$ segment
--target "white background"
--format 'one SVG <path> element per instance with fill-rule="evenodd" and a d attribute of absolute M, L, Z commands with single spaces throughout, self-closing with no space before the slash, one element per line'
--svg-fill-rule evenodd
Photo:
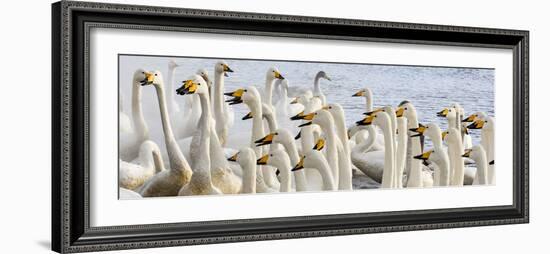
<path fill-rule="evenodd" d="M 531 137 L 531 224 L 517 225 L 363 235 L 214 245 L 129 251 L 125 253 L 237 253 L 275 253 L 304 251 L 320 253 L 332 253 L 344 250 L 378 252 L 411 252 L 440 253 L 444 251 L 448 253 L 509 252 L 548 248 L 545 244 L 547 227 L 550 223 L 550 207 L 547 196 L 550 190 L 546 181 L 550 174 L 545 163 L 546 143 L 550 142 L 544 124 L 549 124 L 546 104 L 550 80 L 547 76 L 550 52 L 550 33 L 544 23 L 548 23 L 547 9 L 543 1 L 474 1 L 466 0 L 451 5 L 436 1 L 378 1 L 374 2 L 343 0 L 333 2 L 282 0 L 262 3 L 242 0 L 222 1 L 203 0 L 199 1 L 155 1 L 156 4 L 163 5 L 229 10 L 381 20 L 505 28 L 526 29 L 531 30 Z M 0 248 L 3 253 L 47 253 L 50 245 L 50 95 L 50 1 L 13 1 L 4 5 L 2 18 L 2 89 L 0 93 L 0 107 L 2 119 L 1 157 L 2 161 L 0 190 L 2 194 L 2 207 L 0 221 L 3 240 Z M 136 1 L 119 2 L 151 4 L 152 1 Z"/>

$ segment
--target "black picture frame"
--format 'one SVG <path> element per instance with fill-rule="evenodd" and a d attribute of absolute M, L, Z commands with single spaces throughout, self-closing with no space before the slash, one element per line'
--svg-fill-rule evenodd
<path fill-rule="evenodd" d="M 189 245 L 244 241 L 251 241 L 416 230 L 522 223 L 529 223 L 529 31 L 388 22 L 218 11 L 84 2 L 62 1 L 52 4 L 52 250 L 63 253 Z M 513 108 L 513 206 L 500 206 L 350 214 L 182 223 L 102 227 L 89 227 L 89 154 L 88 47 L 87 34 L 91 27 L 103 27 L 156 30 L 207 32 L 349 40 L 432 45 L 442 45 L 513 49 Z"/>

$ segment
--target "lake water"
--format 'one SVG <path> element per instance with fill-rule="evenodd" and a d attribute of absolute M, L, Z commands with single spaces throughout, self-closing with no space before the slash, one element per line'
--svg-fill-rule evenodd
<path fill-rule="evenodd" d="M 365 110 L 365 99 L 350 96 L 360 89 L 368 87 L 372 90 L 374 97 L 373 101 L 374 107 L 389 105 L 396 107 L 402 100 L 410 100 L 415 106 L 421 123 L 437 122 L 443 131 L 448 128 L 446 119 L 437 117 L 435 113 L 455 102 L 463 106 L 467 115 L 479 111 L 484 111 L 494 117 L 494 69 L 486 69 L 437 67 L 358 64 L 293 62 L 255 60 L 238 60 L 224 59 L 235 72 L 225 79 L 225 91 L 232 91 L 238 88 L 254 85 L 263 88 L 265 81 L 265 74 L 269 67 L 276 66 L 292 87 L 313 89 L 313 78 L 319 70 L 324 70 L 333 81 L 321 80 L 321 87 L 329 103 L 339 103 L 344 108 L 348 127 L 363 118 L 362 114 Z M 180 83 L 201 68 L 206 68 L 212 77 L 214 65 L 219 59 L 131 56 L 120 56 L 120 69 L 119 84 L 125 112 L 130 115 L 131 82 L 134 71 L 139 68 L 150 70 L 159 70 L 163 73 L 166 82 L 169 61 L 173 59 L 180 64 L 176 72 L 175 82 Z M 155 91 L 143 91 L 143 105 L 145 117 L 150 129 L 151 138 L 163 146 L 162 132 L 158 106 Z M 235 111 L 235 124 L 229 133 L 241 133 L 250 129 L 251 122 L 241 121 L 241 117 L 249 112 L 244 104 L 233 107 Z M 479 144 L 479 131 L 471 131 L 473 143 Z M 183 99 L 179 101 L 183 106 Z"/>

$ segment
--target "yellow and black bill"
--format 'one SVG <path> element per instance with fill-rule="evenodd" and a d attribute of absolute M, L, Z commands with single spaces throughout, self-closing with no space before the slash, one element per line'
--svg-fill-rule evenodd
<path fill-rule="evenodd" d="M 409 130 L 413 132 L 415 132 L 417 133 L 410 136 L 413 137 L 423 136 L 424 133 L 426 129 L 426 126 L 425 126 L 421 124 L 419 124 L 419 127 L 415 128 L 410 128 Z"/>
<path fill-rule="evenodd" d="M 444 109 L 438 112 L 437 113 L 436 115 L 440 117 L 446 117 L 448 115 L 449 111 L 449 109 L 448 108 L 444 108 Z"/>
<path fill-rule="evenodd" d="M 305 156 L 302 156 L 302 157 L 298 163 L 298 164 L 295 165 L 294 168 L 291 169 L 291 171 L 296 171 L 304 168 L 304 160 Z"/>
<path fill-rule="evenodd" d="M 232 161 L 236 162 L 238 157 L 239 152 L 236 153 L 232 156 L 227 159 L 228 161 Z"/>
<path fill-rule="evenodd" d="M 367 125 L 371 125 L 374 119 L 375 115 L 373 114 L 370 115 L 361 120 L 356 122 L 357 125 L 360 126 Z"/>
<path fill-rule="evenodd" d="M 272 144 L 273 140 L 273 139 L 275 135 L 274 133 L 270 133 L 264 137 L 255 141 L 256 145 L 257 146 L 261 146 L 265 145 Z"/>
<path fill-rule="evenodd" d="M 312 124 L 312 121 L 308 121 L 310 122 L 306 122 L 302 124 L 298 125 L 298 127 L 302 127 L 307 126 Z"/>
<path fill-rule="evenodd" d="M 314 113 L 305 114 L 303 110 L 302 112 L 301 112 L 296 115 L 291 117 L 290 119 L 293 120 L 312 120 L 314 115 Z"/>
<path fill-rule="evenodd" d="M 472 121 L 476 120 L 477 116 L 476 114 L 472 114 L 466 118 L 462 119 L 462 122 L 474 122 Z"/>
<path fill-rule="evenodd" d="M 285 79 L 283 75 L 282 77 L 282 75 L 279 71 L 275 71 L 275 78 L 283 80 L 281 79 Z"/>
<path fill-rule="evenodd" d="M 301 138 L 301 130 L 300 130 L 297 135 L 296 135 L 294 139 L 297 140 Z"/>
<path fill-rule="evenodd" d="M 384 110 L 382 108 L 378 108 L 372 111 L 363 113 L 365 115 L 369 116 L 382 111 Z"/>
<path fill-rule="evenodd" d="M 402 106 L 398 107 L 395 113 L 396 115 L 396 117 L 402 117 L 404 115 L 404 111 L 405 111 L 404 107 L 400 107 Z"/>
<path fill-rule="evenodd" d="M 302 120 L 304 116 L 305 116 L 304 111 L 301 112 L 291 117 L 290 120 Z"/>
<path fill-rule="evenodd" d="M 361 97 L 365 95 L 365 91 L 363 90 L 361 90 L 352 95 L 352 97 Z"/>
<path fill-rule="evenodd" d="M 267 154 L 263 156 L 257 160 L 257 165 L 266 165 L 268 161 L 269 155 Z"/>
<path fill-rule="evenodd" d="M 144 79 L 140 81 L 141 86 L 144 86 L 153 84 L 154 80 L 154 77 L 157 75 L 150 72 L 144 72 L 142 73 L 146 76 L 145 77 Z"/>
<path fill-rule="evenodd" d="M 226 72 L 235 72 L 226 64 L 224 64 L 223 67 L 223 71 Z"/>
<path fill-rule="evenodd" d="M 464 157 L 470 157 L 472 150 L 473 149 L 465 149 L 465 153 L 461 156 Z"/>
<path fill-rule="evenodd" d="M 475 120 L 473 123 L 467 126 L 468 129 L 482 129 L 484 125 L 485 121 L 483 120 Z"/>
<path fill-rule="evenodd" d="M 253 118 L 252 112 L 248 112 L 245 116 L 242 117 L 242 120 L 247 120 Z"/>
<path fill-rule="evenodd" d="M 232 96 L 233 98 L 227 100 L 224 102 L 229 102 L 229 105 L 239 104 L 243 102 L 242 99 L 243 93 L 244 95 L 245 90 L 241 88 L 242 89 L 238 89 L 232 92 L 224 93 L 224 95 L 228 96 Z"/>
<path fill-rule="evenodd" d="M 424 160 L 428 160 L 433 151 L 434 150 L 430 150 L 428 151 L 423 153 L 419 155 L 412 157 L 415 159 Z"/>
<path fill-rule="evenodd" d="M 321 151 L 324 148 L 325 144 L 325 140 L 323 138 L 319 138 L 313 148 L 315 150 Z"/>
<path fill-rule="evenodd" d="M 194 94 L 197 90 L 198 86 L 197 82 L 196 84 L 193 80 L 186 80 L 181 82 L 184 84 L 180 87 L 181 88 L 176 89 L 176 93 L 179 95 Z"/>

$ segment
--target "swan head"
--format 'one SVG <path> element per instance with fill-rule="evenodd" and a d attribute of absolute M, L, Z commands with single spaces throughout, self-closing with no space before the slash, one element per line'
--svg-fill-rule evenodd
<path fill-rule="evenodd" d="M 414 156 L 413 158 L 416 159 L 425 161 L 429 160 L 430 157 L 434 151 L 435 150 L 430 150 L 428 151 L 427 151 L 419 155 Z"/>
<path fill-rule="evenodd" d="M 442 139 L 444 141 L 448 143 L 451 142 L 455 142 L 460 140 L 461 134 L 458 130 L 454 128 L 451 128 L 441 133 Z"/>
<path fill-rule="evenodd" d="M 327 73 L 323 71 L 319 71 L 316 76 L 316 79 L 320 79 L 322 78 L 327 80 L 329 81 L 333 80 L 326 74 Z"/>
<path fill-rule="evenodd" d="M 270 133 L 262 138 L 255 141 L 255 143 L 257 147 L 265 145 L 271 144 L 274 142 L 274 138 L 280 134 L 276 131 L 277 132 Z"/>
<path fill-rule="evenodd" d="M 179 64 L 174 60 L 170 60 L 168 64 L 168 66 L 170 69 L 174 69 L 180 66 L 180 64 Z"/>
<path fill-rule="evenodd" d="M 140 68 L 135 71 L 133 77 L 133 82 L 138 84 L 142 84 L 142 82 L 145 78 L 145 70 Z"/>
<path fill-rule="evenodd" d="M 300 160 L 291 170 L 292 171 L 296 171 L 305 168 L 318 168 L 318 163 L 324 159 L 324 156 L 322 152 L 318 150 L 312 149 L 311 150 L 307 152 L 302 156 Z"/>
<path fill-rule="evenodd" d="M 475 145 L 477 146 L 474 146 L 470 149 L 465 149 L 464 154 L 461 156 L 467 158 L 471 158 L 475 160 L 479 160 L 482 156 L 486 156 L 485 153 L 485 151 L 483 147 L 479 145 Z"/>
<path fill-rule="evenodd" d="M 456 110 L 458 113 L 463 114 L 464 112 L 464 110 L 462 106 L 458 103 L 454 102 L 455 103 L 452 103 L 450 107 Z"/>
<path fill-rule="evenodd" d="M 368 99 L 372 98 L 372 93 L 370 89 L 368 88 L 364 88 L 358 91 L 354 94 L 353 93 L 352 97 L 364 97 Z"/>
<path fill-rule="evenodd" d="M 157 70 L 157 71 L 150 72 L 152 71 L 144 71 L 142 72 L 143 78 L 140 82 L 141 86 L 153 85 L 158 86 L 162 86 L 163 84 L 162 76 L 161 72 Z"/>
<path fill-rule="evenodd" d="M 209 87 L 211 86 L 211 83 L 208 72 L 206 69 L 202 68 L 197 70 L 196 74 L 202 77 L 206 82 Z"/>
<path fill-rule="evenodd" d="M 442 110 L 436 113 L 438 117 L 446 117 L 447 119 L 452 118 L 456 118 L 456 115 L 457 109 L 452 107 L 448 107 L 450 108 L 445 108 Z"/>
<path fill-rule="evenodd" d="M 262 114 L 264 118 L 271 117 L 273 117 L 273 110 L 267 104 L 263 103 L 262 106 Z M 246 120 L 250 119 L 254 117 L 252 112 L 248 112 L 242 119 L 242 120 Z"/>
<path fill-rule="evenodd" d="M 272 68 L 269 68 L 266 74 L 266 78 L 271 80 L 280 79 L 282 80 L 285 79 L 282 75 L 280 71 L 275 67 L 270 67 Z"/>
<path fill-rule="evenodd" d="M 377 125 L 383 127 L 383 126 L 388 124 L 390 120 L 390 118 L 388 114 L 382 110 L 379 111 L 371 114 L 366 117 L 362 120 L 356 122 L 357 126 L 368 125 Z"/>
<path fill-rule="evenodd" d="M 476 129 L 493 130 L 494 128 L 494 118 L 492 117 L 487 117 L 484 119 L 480 119 L 476 120 L 471 124 L 466 127 L 469 129 Z"/>
<path fill-rule="evenodd" d="M 405 117 L 409 119 L 409 120 L 417 117 L 416 112 L 416 110 L 413 104 L 408 101 L 404 101 L 400 103 L 395 113 L 396 115 L 396 117 Z"/>
<path fill-rule="evenodd" d="M 462 118 L 462 122 L 472 122 L 479 119 L 483 120 L 488 115 L 484 112 L 476 112 L 463 119 Z"/>
<path fill-rule="evenodd" d="M 243 165 L 248 162 L 254 162 L 254 161 L 256 158 L 255 152 L 250 148 L 248 147 L 244 147 L 239 150 L 239 151 L 229 158 L 226 160 L 240 163 L 238 164 Z"/>
<path fill-rule="evenodd" d="M 266 135 L 266 136 L 262 138 L 255 141 L 256 145 L 257 146 L 261 146 L 276 143 L 282 144 L 283 143 L 291 143 L 293 139 L 292 135 L 288 130 L 281 128 L 280 128 L 275 131 Z"/>
<path fill-rule="evenodd" d="M 249 105 L 253 103 L 259 102 L 260 98 L 260 95 L 258 91 L 255 87 L 251 86 L 250 87 L 244 88 L 240 88 L 232 92 L 224 93 L 227 97 L 228 96 L 234 97 L 225 101 L 230 103 L 230 105 L 239 104 L 244 102 L 245 104 Z"/>
<path fill-rule="evenodd" d="M 256 162 L 257 165 L 269 165 L 274 167 L 277 168 L 276 172 L 276 176 L 277 175 L 281 174 L 281 169 L 289 170 L 290 160 L 288 155 L 285 150 L 278 149 L 276 150 L 269 152 L 271 153 L 266 154 L 259 158 Z"/>
<path fill-rule="evenodd" d="M 225 61 L 221 60 L 216 63 L 215 68 L 214 68 L 216 73 L 223 73 L 227 78 L 228 74 L 226 73 L 230 72 L 234 72 Z"/>
<path fill-rule="evenodd" d="M 332 103 L 334 104 L 329 104 L 323 107 L 323 109 L 328 110 L 331 114 L 335 115 L 339 115 L 344 116 L 344 111 L 341 105 L 337 103 Z"/>
<path fill-rule="evenodd" d="M 299 119 L 304 120 L 308 120 L 309 122 L 304 123 L 298 126 L 300 127 L 307 126 L 312 124 L 316 124 L 322 126 L 332 126 L 334 122 L 333 118 L 330 112 L 324 109 L 321 109 L 314 112 L 307 114 L 300 113 L 303 115 L 299 114 L 290 119 L 294 120 L 298 120 Z"/>
<path fill-rule="evenodd" d="M 369 116 L 375 114 L 379 112 L 383 112 L 385 110 L 382 108 L 377 108 L 373 110 L 372 111 L 363 113 L 365 115 Z"/>
<path fill-rule="evenodd" d="M 208 95 L 208 87 L 205 80 L 199 75 L 192 75 L 189 79 L 182 81 L 182 86 L 176 90 L 177 95 L 196 94 L 201 94 Z"/>
<path fill-rule="evenodd" d="M 426 136 L 430 137 L 434 137 L 441 136 L 441 130 L 439 126 L 434 123 L 430 123 L 426 125 L 419 124 L 419 126 L 420 127 L 408 129 L 411 131 L 415 133 L 416 134 L 411 135 L 411 137 Z"/>

